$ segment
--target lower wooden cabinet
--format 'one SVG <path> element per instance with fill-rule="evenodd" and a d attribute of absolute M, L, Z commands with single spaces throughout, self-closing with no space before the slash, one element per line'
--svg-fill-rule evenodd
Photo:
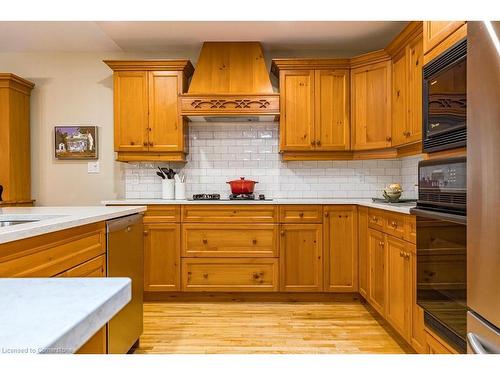
<path fill-rule="evenodd" d="M 426 354 L 458 354 L 457 351 L 442 340 L 433 332 L 429 330 L 425 330 L 426 342 Z"/>
<path fill-rule="evenodd" d="M 274 258 L 182 258 L 182 291 L 215 291 L 228 292 L 232 291 L 253 292 L 261 291 L 263 292 L 278 291 L 278 259 Z"/>
<path fill-rule="evenodd" d="M 368 283 L 369 287 L 368 292 L 368 300 L 373 307 L 383 316 L 385 316 L 386 284 L 386 275 L 385 271 L 386 267 L 386 247 L 384 241 L 384 234 L 378 231 L 369 228 L 368 233 L 368 258 L 369 278 Z"/>
<path fill-rule="evenodd" d="M 145 267 L 144 274 L 144 290 L 149 292 L 162 291 L 180 291 L 180 253 L 181 249 L 180 242 L 180 224 L 170 223 L 157 223 L 153 224 L 144 224 L 144 263 Z"/>
<path fill-rule="evenodd" d="M 368 299 L 369 282 L 368 265 L 368 208 L 366 207 L 358 206 L 358 275 L 358 288 L 360 295 L 366 299 Z"/>
<path fill-rule="evenodd" d="M 411 260 L 412 254 L 408 251 L 406 242 L 386 234 L 385 239 L 387 250 L 387 289 L 386 314 L 386 318 L 392 325 L 405 339 L 409 339 L 410 333 L 412 298 L 411 293 L 412 280 L 411 279 Z"/>
<path fill-rule="evenodd" d="M 358 289 L 358 258 L 357 211 L 356 206 L 344 206 L 336 205 L 334 206 L 325 206 L 324 211 L 323 233 L 324 237 L 323 245 L 324 249 L 324 291 L 335 292 L 356 292 Z"/>
<path fill-rule="evenodd" d="M 423 309 L 417 304 L 417 269 L 416 248 L 416 244 L 407 244 L 407 247 L 410 253 L 411 273 L 412 271 L 411 280 L 411 324 L 410 343 L 417 353 L 421 354 L 426 353 L 426 339 Z"/>
<path fill-rule="evenodd" d="M 282 224 L 280 235 L 280 291 L 307 292 L 317 292 L 323 290 L 322 253 L 322 224 Z"/>

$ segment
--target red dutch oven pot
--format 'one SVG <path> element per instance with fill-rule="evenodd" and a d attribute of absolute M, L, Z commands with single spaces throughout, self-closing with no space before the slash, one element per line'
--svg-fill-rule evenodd
<path fill-rule="evenodd" d="M 257 181 L 247 180 L 246 181 L 244 177 L 242 177 L 241 176 L 239 180 L 235 180 L 229 181 L 226 183 L 230 184 L 231 189 L 231 193 L 236 195 L 239 194 L 252 194 L 254 191 L 255 184 L 258 183 Z"/>

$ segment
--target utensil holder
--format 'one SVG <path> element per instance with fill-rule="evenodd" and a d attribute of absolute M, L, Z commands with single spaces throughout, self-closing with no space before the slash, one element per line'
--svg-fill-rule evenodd
<path fill-rule="evenodd" d="M 168 200 L 172 200 L 175 199 L 175 181 L 172 179 L 163 179 L 162 182 L 162 199 Z"/>
<path fill-rule="evenodd" d="M 175 199 L 178 200 L 185 200 L 186 198 L 186 183 L 184 182 L 176 182 L 175 185 Z"/>

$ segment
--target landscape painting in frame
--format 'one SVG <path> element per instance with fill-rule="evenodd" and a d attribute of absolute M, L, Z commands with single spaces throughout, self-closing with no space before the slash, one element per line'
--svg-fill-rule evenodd
<path fill-rule="evenodd" d="M 55 126 L 55 158 L 62 160 L 94 160 L 98 158 L 97 145 L 97 126 Z"/>

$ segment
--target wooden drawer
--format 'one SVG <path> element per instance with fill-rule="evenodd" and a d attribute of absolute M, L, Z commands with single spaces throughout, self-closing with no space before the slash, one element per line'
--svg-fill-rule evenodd
<path fill-rule="evenodd" d="M 323 207 L 320 205 L 283 205 L 279 207 L 280 217 L 280 222 L 287 223 L 321 223 L 322 219 Z"/>
<path fill-rule="evenodd" d="M 278 257 L 278 224 L 202 224 L 183 224 L 182 229 L 182 256 L 187 257 Z"/>
<path fill-rule="evenodd" d="M 384 215 L 382 211 L 374 209 L 369 209 L 368 214 L 368 222 L 369 228 L 375 229 L 380 231 L 384 231 Z"/>
<path fill-rule="evenodd" d="M 436 334 L 429 332 L 426 328 L 426 342 L 428 350 L 428 354 L 459 354 L 456 350 L 443 341 Z"/>
<path fill-rule="evenodd" d="M 101 255 L 84 263 L 70 269 L 62 273 L 57 275 L 57 277 L 106 277 L 106 255 Z"/>
<path fill-rule="evenodd" d="M 0 277 L 52 277 L 98 256 L 105 253 L 106 243 L 104 222 L 100 222 L 25 239 L 11 242 L 0 245 Z"/>
<path fill-rule="evenodd" d="M 182 291 L 239 291 L 266 292 L 278 290 L 278 259 L 274 258 L 225 258 L 213 259 L 207 258 L 203 259 L 189 258 L 184 258 L 182 261 Z"/>
<path fill-rule="evenodd" d="M 385 214 L 384 227 L 384 232 L 398 238 L 403 239 L 405 235 L 405 219 L 403 215 L 399 215 L 391 213 Z"/>
<path fill-rule="evenodd" d="M 416 217 L 412 215 L 405 215 L 405 230 L 404 239 L 409 242 L 416 244 Z"/>
<path fill-rule="evenodd" d="M 202 222 L 242 223 L 251 223 L 255 222 L 272 223 L 277 222 L 277 206 L 270 204 L 225 205 L 209 204 L 201 205 L 186 205 L 182 206 L 182 222 Z"/>
<path fill-rule="evenodd" d="M 144 216 L 144 223 L 155 223 L 162 222 L 160 223 L 171 222 L 180 222 L 181 216 L 181 210 L 180 205 L 151 205 L 148 206 Z"/>

